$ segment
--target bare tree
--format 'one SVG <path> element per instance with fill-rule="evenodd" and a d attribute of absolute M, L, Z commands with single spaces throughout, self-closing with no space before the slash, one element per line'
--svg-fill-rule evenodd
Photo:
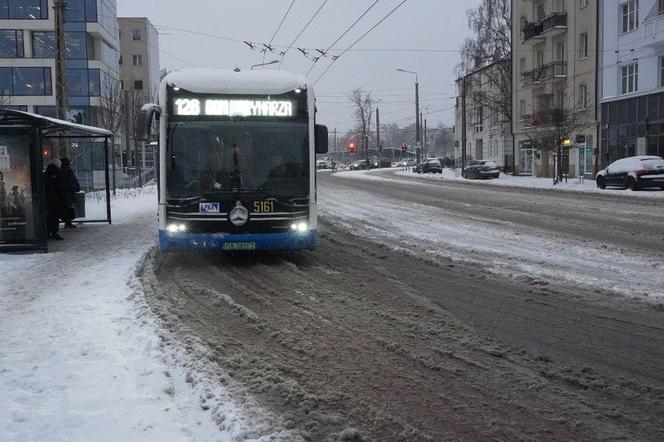
<path fill-rule="evenodd" d="M 114 194 L 116 187 L 116 157 L 115 140 L 121 130 L 124 118 L 124 100 L 123 93 L 120 82 L 108 75 L 104 75 L 101 86 L 100 105 L 97 112 L 100 125 L 112 133 L 111 144 L 111 158 L 112 168 L 113 188 Z"/>
<path fill-rule="evenodd" d="M 371 128 L 373 115 L 374 103 L 370 92 L 365 92 L 363 89 L 359 88 L 352 91 L 351 95 L 348 98 L 354 107 L 355 109 L 354 116 L 356 127 L 356 132 L 364 145 L 367 162 L 369 159 L 369 139 Z"/>
<path fill-rule="evenodd" d="M 563 178 L 563 157 L 569 158 L 569 148 L 573 143 L 572 136 L 592 125 L 592 118 L 587 109 L 578 107 L 575 103 L 569 103 L 563 98 L 557 100 L 549 99 L 542 100 L 538 111 L 526 117 L 525 125 L 532 126 L 527 135 L 532 147 L 541 153 L 543 157 L 555 155 L 555 182 L 560 182 Z M 565 96 L 563 92 L 559 92 L 559 97 Z"/>
<path fill-rule="evenodd" d="M 467 11 L 468 23 L 473 35 L 465 40 L 461 49 L 461 62 L 458 68 L 460 77 L 470 72 L 484 68 L 479 82 L 467 88 L 472 101 L 483 103 L 490 115 L 495 114 L 500 122 L 512 122 L 512 58 L 511 54 L 512 38 L 511 0 L 482 0 L 478 7 Z"/>

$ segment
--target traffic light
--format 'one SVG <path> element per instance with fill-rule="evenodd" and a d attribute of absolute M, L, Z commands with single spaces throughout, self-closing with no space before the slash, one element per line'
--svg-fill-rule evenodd
<path fill-rule="evenodd" d="M 406 143 L 401 143 L 401 151 L 404 152 L 407 150 L 407 146 Z"/>
<path fill-rule="evenodd" d="M 357 149 L 357 145 L 355 141 L 352 140 L 347 143 L 347 150 L 352 153 L 355 153 Z"/>

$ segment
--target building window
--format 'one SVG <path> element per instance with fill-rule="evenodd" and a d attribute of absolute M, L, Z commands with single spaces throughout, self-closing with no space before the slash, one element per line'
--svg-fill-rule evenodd
<path fill-rule="evenodd" d="M 586 109 L 588 105 L 587 85 L 583 84 L 579 85 L 579 107 L 582 109 Z"/>
<path fill-rule="evenodd" d="M 565 61 L 566 57 L 566 47 L 564 42 L 559 42 L 557 45 L 556 49 L 557 59 L 559 61 Z"/>
<path fill-rule="evenodd" d="M 659 81 L 660 87 L 664 87 L 664 56 L 663 56 L 659 58 L 660 73 L 660 77 Z"/>
<path fill-rule="evenodd" d="M 621 67 L 621 88 L 622 94 L 632 93 L 638 91 L 638 63 L 633 63 Z"/>
<path fill-rule="evenodd" d="M 68 95 L 72 97 L 79 97 L 100 96 L 101 90 L 100 73 L 99 69 L 68 69 L 67 76 Z"/>
<path fill-rule="evenodd" d="M 542 67 L 544 64 L 544 51 L 542 50 L 538 50 L 536 54 L 537 66 L 538 67 Z"/>
<path fill-rule="evenodd" d="M 87 34 L 84 32 L 66 32 L 65 35 L 65 45 L 66 49 L 67 59 L 78 60 L 83 60 L 87 59 Z"/>
<path fill-rule="evenodd" d="M 24 58 L 23 30 L 0 30 L 0 58 Z"/>
<path fill-rule="evenodd" d="M 141 30 L 133 30 L 132 33 L 132 40 L 135 41 L 140 41 L 141 39 Z"/>
<path fill-rule="evenodd" d="M 134 89 L 138 91 L 142 91 L 143 89 L 143 81 L 141 80 L 136 80 L 138 81 L 134 81 Z"/>
<path fill-rule="evenodd" d="M 520 74 L 523 74 L 526 70 L 526 59 L 524 58 L 520 58 Z"/>
<path fill-rule="evenodd" d="M 638 0 L 630 0 L 621 5 L 622 19 L 622 32 L 624 33 L 629 32 L 638 28 Z"/>
<path fill-rule="evenodd" d="M 520 117 L 522 117 L 523 118 L 526 114 L 526 104 L 525 100 L 520 100 L 519 109 Z"/>
<path fill-rule="evenodd" d="M 480 107 L 475 108 L 473 112 L 473 119 L 474 123 L 475 133 L 481 133 L 484 131 L 483 122 L 484 124 L 483 117 L 483 109 L 480 105 Z"/>
<path fill-rule="evenodd" d="M 94 43 L 89 40 L 93 39 L 84 32 L 65 32 L 65 44 L 67 59 L 74 60 L 84 60 L 94 57 Z M 32 40 L 33 58 L 55 58 L 55 36 L 54 32 L 45 31 L 32 31 Z"/>
<path fill-rule="evenodd" d="M 133 58 L 133 65 L 136 66 L 142 66 L 142 55 L 133 55 L 132 60 Z"/>
<path fill-rule="evenodd" d="M 25 96 L 43 96 L 52 95 L 51 68 L 33 67 L 21 67 L 19 68 L 0 68 L 0 94 L 4 95 Z"/>
<path fill-rule="evenodd" d="M 580 34 L 579 45 L 579 59 L 583 59 L 588 57 L 588 34 L 589 33 L 585 32 Z"/>
<path fill-rule="evenodd" d="M 113 70 L 117 72 L 119 69 L 119 63 L 121 59 L 119 55 L 117 50 L 107 44 L 106 42 L 102 41 L 101 48 L 101 58 L 104 64 L 105 64 Z"/>
<path fill-rule="evenodd" d="M 48 0 L 0 0 L 0 19 L 42 20 L 48 19 Z"/>
<path fill-rule="evenodd" d="M 660 15 L 664 14 L 664 0 L 658 0 L 658 14 Z"/>

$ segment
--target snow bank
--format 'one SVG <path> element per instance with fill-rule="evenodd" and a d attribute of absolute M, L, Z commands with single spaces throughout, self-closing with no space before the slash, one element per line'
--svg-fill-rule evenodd
<path fill-rule="evenodd" d="M 157 229 L 156 188 L 143 190 L 120 190 L 112 201 L 114 225 L 84 225 L 75 230 L 62 232 L 65 241 L 50 243 L 51 253 L 36 255 L 0 255 L 0 399 L 0 441 L 98 441 L 139 440 L 143 441 L 230 440 L 243 431 L 242 410 L 231 403 L 221 404 L 214 412 L 225 417 L 224 432 L 210 417 L 211 412 L 201 404 L 200 392 L 186 382 L 187 375 L 180 360 L 185 357 L 163 343 L 135 279 L 136 269 L 148 250 L 154 246 Z M 105 204 L 93 199 L 88 204 Z"/>
<path fill-rule="evenodd" d="M 411 171 L 403 171 L 401 167 L 392 169 L 376 169 L 368 171 L 353 171 L 337 172 L 337 176 L 346 178 L 378 181 L 383 180 L 405 182 L 415 185 L 427 185 L 427 183 L 446 181 L 461 182 L 481 186 L 497 186 L 536 189 L 566 192 L 575 192 L 594 193 L 612 196 L 627 197 L 664 199 L 664 191 L 657 189 L 645 189 L 635 192 L 629 190 L 617 188 L 598 189 L 594 180 L 585 180 L 581 181 L 577 178 L 571 178 L 564 182 L 553 185 L 552 178 L 545 178 L 526 176 L 515 176 L 501 174 L 499 179 L 477 180 L 469 180 L 460 176 L 460 170 L 444 169 L 443 174 L 418 174 Z"/>

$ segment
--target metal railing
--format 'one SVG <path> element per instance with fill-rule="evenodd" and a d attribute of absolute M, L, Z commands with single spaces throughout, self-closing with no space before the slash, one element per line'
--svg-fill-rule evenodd
<path fill-rule="evenodd" d="M 542 66 L 523 73 L 522 75 L 522 79 L 524 86 L 527 86 L 541 83 L 545 81 L 561 78 L 567 78 L 567 61 L 553 61 Z"/>
<path fill-rule="evenodd" d="M 524 42 L 528 41 L 545 33 L 554 29 L 561 29 L 567 27 L 567 12 L 555 12 L 543 18 L 537 22 L 529 22 L 524 25 L 523 30 L 523 38 Z"/>

